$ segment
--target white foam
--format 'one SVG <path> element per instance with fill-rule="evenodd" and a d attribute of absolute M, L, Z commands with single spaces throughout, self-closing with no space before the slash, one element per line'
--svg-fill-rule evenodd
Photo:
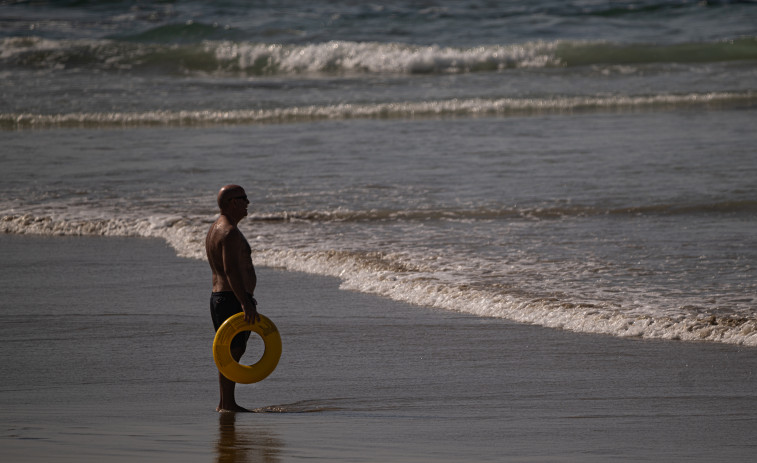
<path fill-rule="evenodd" d="M 64 219 L 47 216 L 37 216 L 30 214 L 22 215 L 5 215 L 0 220 L 0 232 L 4 233 L 45 235 L 54 236 L 114 236 L 159 238 L 164 240 L 175 249 L 179 256 L 189 258 L 204 259 L 204 234 L 197 221 L 186 217 L 166 216 L 153 216 L 144 219 L 122 218 L 117 219 L 79 218 Z"/>
<path fill-rule="evenodd" d="M 206 51 L 213 53 L 221 63 L 234 63 L 240 70 L 260 67 L 262 72 L 279 73 L 363 72 L 393 74 L 424 73 L 467 72 L 479 69 L 496 70 L 519 67 L 542 67 L 559 64 L 553 53 L 557 43 L 537 42 L 504 46 L 484 46 L 469 48 L 460 48 L 433 46 L 416 46 L 407 44 L 393 43 L 332 41 L 325 43 L 318 43 L 303 45 L 263 44 L 229 42 L 217 43 L 209 42 L 205 44 Z"/>
<path fill-rule="evenodd" d="M 377 253 L 371 254 L 331 250 L 319 250 L 262 248 L 253 240 L 255 264 L 340 278 L 344 289 L 380 295 L 399 301 L 485 317 L 497 317 L 519 322 L 585 333 L 597 333 L 615 336 L 693 341 L 709 341 L 757 347 L 757 320 L 751 317 L 703 316 L 692 313 L 673 316 L 656 316 L 622 311 L 608 305 L 576 305 L 554 298 L 530 298 L 506 293 L 493 287 L 470 287 L 453 278 L 447 278 L 421 263 L 411 266 L 402 262 L 403 255 L 394 256 Z M 61 219 L 26 214 L 3 216 L 0 220 L 0 232 L 22 234 L 65 235 L 137 236 L 163 239 L 183 257 L 205 260 L 204 239 L 209 218 L 157 215 L 142 219 Z"/>
<path fill-rule="evenodd" d="M 292 122 L 329 119 L 430 117 L 450 115 L 463 116 L 476 116 L 562 112 L 580 110 L 628 109 L 650 107 L 719 104 L 755 101 L 757 93 L 748 91 L 744 92 L 725 92 L 693 93 L 680 95 L 664 94 L 645 96 L 599 96 L 539 98 L 509 98 L 489 99 L 479 98 L 367 104 L 356 104 L 318 105 L 257 110 L 229 110 L 114 112 L 107 113 L 91 112 L 56 114 L 10 113 L 0 113 L 0 125 L 11 125 L 18 128 L 60 126 L 126 126 L 232 124 L 250 123 Z"/>
<path fill-rule="evenodd" d="M 68 41 L 62 41 L 46 39 L 38 37 L 9 37 L 0 39 L 0 59 L 7 59 L 22 54 L 34 51 L 55 51 L 67 48 L 74 42 Z"/>
<path fill-rule="evenodd" d="M 757 320 L 682 316 L 678 318 L 643 316 L 625 313 L 612 309 L 572 307 L 562 301 L 551 299 L 525 299 L 506 294 L 468 288 L 461 288 L 456 284 L 443 283 L 437 280 L 384 270 L 378 271 L 366 269 L 345 253 L 310 253 L 306 254 L 290 251 L 268 251 L 257 255 L 263 265 L 286 267 L 287 269 L 337 277 L 343 280 L 341 288 L 380 295 L 408 303 L 473 314 L 478 316 L 504 318 L 513 321 L 578 332 L 604 334 L 622 337 L 631 337 L 694 341 L 710 341 L 749 346 L 757 346 Z"/>

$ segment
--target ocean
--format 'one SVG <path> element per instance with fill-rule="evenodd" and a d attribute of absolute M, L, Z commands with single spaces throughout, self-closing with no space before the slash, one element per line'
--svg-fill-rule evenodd
<path fill-rule="evenodd" d="M 90 1 L 0 1 L 0 242 L 3 297 L 0 301 L 0 456 L 6 461 L 338 461 L 748 461 L 754 456 L 757 288 L 757 3 L 750 1 L 628 0 L 449 1 Z M 216 192 L 228 182 L 243 185 L 252 203 L 240 227 L 250 242 L 260 278 L 256 298 L 283 335 L 283 358 L 270 379 L 238 390 L 239 403 L 265 413 L 216 416 L 217 384 L 207 303 L 211 277 L 204 259 L 204 236 L 217 215 Z"/>
<path fill-rule="evenodd" d="M 757 345 L 757 130 L 757 6 L 751 1 L 547 1 L 312 2 L 4 2 L 0 10 L 2 166 L 0 210 L 2 231 L 17 234 L 142 236 L 164 238 L 180 256 L 203 258 L 203 237 L 216 212 L 214 195 L 223 183 L 241 183 L 252 198 L 252 213 L 245 223 L 257 264 L 342 278 L 342 287 L 426 306 L 565 329 L 614 335 Z"/>

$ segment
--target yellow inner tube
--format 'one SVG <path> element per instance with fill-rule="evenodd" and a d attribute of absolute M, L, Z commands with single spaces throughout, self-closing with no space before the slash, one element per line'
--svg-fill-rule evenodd
<path fill-rule="evenodd" d="M 277 365 L 281 355 L 282 349 L 281 337 L 274 323 L 266 317 L 260 314 L 260 320 L 252 325 L 244 320 L 244 314 L 240 312 L 227 319 L 217 331 L 213 344 L 213 356 L 218 369 L 226 378 L 237 383 L 248 384 L 263 380 L 273 372 Z M 252 365 L 243 365 L 239 363 L 232 357 L 230 348 L 232 339 L 241 331 L 251 331 L 258 334 L 263 340 L 265 347 L 263 355 L 258 362 Z"/>

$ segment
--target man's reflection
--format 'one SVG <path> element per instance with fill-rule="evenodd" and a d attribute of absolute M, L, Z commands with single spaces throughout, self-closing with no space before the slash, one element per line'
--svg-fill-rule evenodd
<path fill-rule="evenodd" d="M 237 429 L 236 422 L 236 413 L 219 413 L 219 435 L 216 445 L 217 463 L 230 463 L 253 462 L 275 463 L 280 462 L 279 454 L 283 446 L 280 440 L 270 433 L 255 427 L 251 424 L 246 424 Z"/>

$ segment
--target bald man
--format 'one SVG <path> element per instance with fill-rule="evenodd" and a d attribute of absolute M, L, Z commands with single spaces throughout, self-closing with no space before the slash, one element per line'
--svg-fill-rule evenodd
<path fill-rule="evenodd" d="M 249 244 L 237 226 L 240 220 L 247 215 L 247 208 L 250 203 L 243 188 L 238 185 L 225 185 L 218 193 L 217 200 L 220 211 L 220 216 L 211 227 L 206 237 L 206 253 L 212 272 L 212 292 L 210 304 L 211 315 L 216 332 L 226 319 L 239 312 L 243 312 L 245 320 L 253 323 L 260 320 L 256 307 L 257 303 L 253 297 L 257 282 Z M 219 371 L 220 401 L 216 411 L 245 412 L 249 410 L 239 406 L 235 399 L 235 383 L 224 376 Z M 242 331 L 231 341 L 231 356 L 238 362 L 244 353 L 251 331 Z"/>

